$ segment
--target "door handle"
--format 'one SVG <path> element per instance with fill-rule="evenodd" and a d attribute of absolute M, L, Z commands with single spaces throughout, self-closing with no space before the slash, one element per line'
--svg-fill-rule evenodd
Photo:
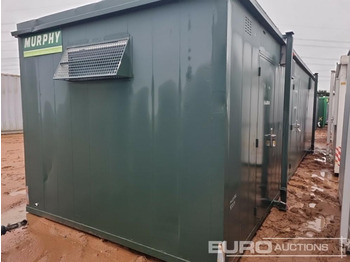
<path fill-rule="evenodd" d="M 296 121 L 294 125 L 294 126 L 297 131 L 297 132 L 301 132 L 301 128 L 300 130 L 301 125 L 299 124 L 297 120 Z"/>
<path fill-rule="evenodd" d="M 277 143 L 276 139 L 277 135 L 273 133 L 273 128 L 270 128 L 270 134 L 265 134 L 265 145 L 268 147 L 276 147 Z"/>

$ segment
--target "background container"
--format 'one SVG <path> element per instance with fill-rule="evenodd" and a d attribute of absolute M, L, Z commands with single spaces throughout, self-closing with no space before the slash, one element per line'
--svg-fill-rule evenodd
<path fill-rule="evenodd" d="M 341 164 L 342 146 L 341 146 L 343 135 L 343 123 L 344 121 L 345 99 L 348 87 L 349 88 L 347 84 L 348 72 L 347 70 L 349 62 L 349 56 L 341 56 L 340 62 L 337 66 L 336 70 L 334 74 L 334 81 L 331 81 L 330 98 L 332 106 L 332 110 L 330 111 L 329 118 L 328 122 L 331 123 L 328 134 L 329 142 L 332 149 L 333 155 L 331 155 L 334 160 L 334 173 L 339 175 L 340 162 Z"/>
<path fill-rule="evenodd" d="M 336 105 L 337 104 L 336 100 L 337 98 L 335 90 L 335 75 L 336 71 L 332 69 L 331 74 L 330 86 L 329 103 L 328 118 L 327 123 L 328 121 L 327 140 L 327 154 L 333 156 L 334 156 L 333 146 L 334 136 L 334 125 L 335 117 L 336 113 L 335 112 L 337 108 Z"/>
<path fill-rule="evenodd" d="M 300 162 L 308 151 L 309 153 L 313 146 L 314 140 L 313 134 L 315 118 L 314 113 L 314 101 L 317 94 L 315 81 L 315 76 L 310 73 L 310 71 L 298 56 L 294 52 L 293 61 L 293 66 L 290 99 L 290 117 L 289 152 L 288 157 L 289 155 L 288 168 L 289 168 L 288 177 L 292 176 L 296 170 Z"/>
<path fill-rule="evenodd" d="M 340 236 L 343 238 L 341 243 L 343 244 L 346 251 L 350 253 L 350 194 L 348 189 L 350 188 L 350 150 L 349 152 L 350 144 L 350 131 L 349 124 L 350 120 L 349 118 L 350 114 L 350 110 L 347 110 L 345 113 L 346 120 L 344 119 L 347 123 L 346 127 L 344 127 L 343 137 L 343 141 L 342 146 L 346 149 L 342 151 L 342 157 L 339 178 L 339 199 L 341 203 L 341 215 L 340 232 Z M 349 102 L 346 104 L 350 104 L 350 97 L 349 95 L 347 101 Z"/>
<path fill-rule="evenodd" d="M 342 87 L 346 90 L 343 115 L 344 115 L 343 121 L 342 138 L 341 144 L 342 148 L 341 156 L 341 160 L 339 172 L 339 198 L 341 205 L 341 221 L 340 236 L 345 239 L 342 243 L 344 244 L 346 251 L 350 252 L 350 195 L 349 191 L 350 185 L 350 94 L 349 90 L 350 86 L 350 50 L 347 57 L 348 59 L 348 63 L 346 63 L 346 56 L 342 56 L 341 63 L 342 68 L 346 73 L 346 77 L 342 78 Z"/>
<path fill-rule="evenodd" d="M 318 97 L 318 110 L 317 119 L 318 127 L 321 128 L 325 127 L 325 126 L 327 122 L 328 116 L 327 118 L 328 106 L 328 102 L 329 98 L 325 96 L 321 96 L 323 97 Z"/>
<path fill-rule="evenodd" d="M 308 119 L 314 119 L 312 103 L 317 80 L 293 51 L 292 34 L 287 34 L 287 42 L 256 1 L 195 1 L 172 1 L 143 0 L 139 1 L 104 1 L 20 24 L 13 34 L 19 38 L 19 47 L 23 97 L 27 186 L 29 190 L 28 211 L 83 230 L 167 261 L 216 261 L 216 254 L 208 254 L 208 241 L 227 241 L 230 249 L 234 240 L 245 240 L 252 237 L 272 206 L 276 203 L 281 191 L 285 203 L 289 148 L 291 75 L 292 58 L 297 60 L 300 89 L 305 97 L 292 103 L 300 108 L 298 146 L 295 150 L 295 163 L 299 162 L 306 149 L 312 149 L 313 126 L 305 124 Z M 109 61 L 110 52 L 117 55 L 115 60 Z M 51 38 L 51 46 L 41 46 Z M 308 106 L 307 114 L 300 114 Z"/>
<path fill-rule="evenodd" d="M 17 75 L 1 74 L 1 133 L 15 133 L 23 131 L 22 104 L 21 99 L 21 92 L 20 77 Z"/>

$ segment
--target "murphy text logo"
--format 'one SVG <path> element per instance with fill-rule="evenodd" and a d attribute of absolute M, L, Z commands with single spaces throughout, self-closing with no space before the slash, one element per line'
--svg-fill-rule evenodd
<path fill-rule="evenodd" d="M 24 37 L 23 46 L 23 53 L 24 57 L 30 57 L 34 56 L 45 55 L 54 53 L 58 53 L 62 52 L 62 35 L 61 31 L 53 31 L 55 32 L 50 32 L 29 36 L 25 38 Z"/>

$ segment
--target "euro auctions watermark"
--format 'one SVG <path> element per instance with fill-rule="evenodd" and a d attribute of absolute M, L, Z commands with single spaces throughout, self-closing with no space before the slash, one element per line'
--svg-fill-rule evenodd
<path fill-rule="evenodd" d="M 262 240 L 256 241 L 233 241 L 231 244 L 226 241 L 209 241 L 208 250 L 209 254 L 217 254 L 218 258 L 218 261 L 225 261 L 225 258 L 240 257 L 335 257 L 342 258 L 346 256 L 344 249 L 342 248 L 343 244 L 346 240 L 345 238 L 263 238 Z"/>

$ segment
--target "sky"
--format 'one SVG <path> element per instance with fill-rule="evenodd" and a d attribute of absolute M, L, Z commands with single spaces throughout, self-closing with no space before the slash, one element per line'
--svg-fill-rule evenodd
<path fill-rule="evenodd" d="M 301 57 L 310 69 L 315 73 L 319 73 L 319 90 L 325 90 L 329 91 L 330 85 L 330 71 L 335 69 L 336 63 L 339 62 L 341 55 L 346 55 L 350 49 L 350 0 L 257 0 L 282 33 L 290 31 L 294 31 L 294 49 Z"/>
<path fill-rule="evenodd" d="M 258 0 L 259 3 L 270 17 L 282 33 L 290 31 L 294 31 L 294 48 L 311 70 L 319 73 L 319 90 L 329 90 L 330 71 L 334 69 L 336 64 L 339 60 L 341 55 L 346 55 L 350 48 L 350 0 Z M 17 23 L 37 18 L 54 13 L 98 1 L 96 0 L 61 0 L 57 2 L 42 0 L 1 0 L 1 69 L 2 73 L 19 74 L 19 66 L 17 40 L 11 36 L 10 32 L 15 30 Z"/>
<path fill-rule="evenodd" d="M 99 1 L 97 0 L 62 0 L 55 2 L 56 1 L 38 0 L 1 0 L 1 73 L 19 74 L 19 60 L 17 39 L 11 36 L 11 32 L 16 30 L 16 24 L 22 22 L 38 18 L 44 16 L 80 6 Z"/>

